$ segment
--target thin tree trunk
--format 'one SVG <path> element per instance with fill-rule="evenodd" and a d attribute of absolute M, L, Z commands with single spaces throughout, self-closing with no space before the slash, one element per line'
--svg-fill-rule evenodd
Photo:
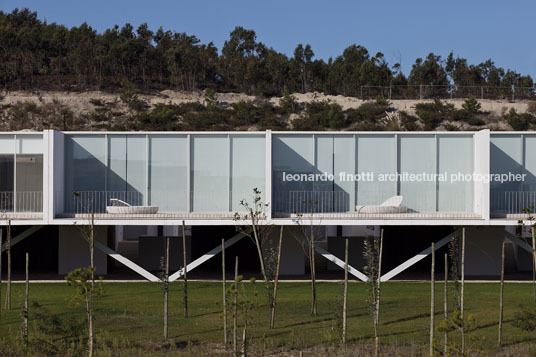
<path fill-rule="evenodd" d="M 237 327 L 238 320 L 237 322 L 238 294 L 238 256 L 236 256 L 235 259 L 235 263 L 234 286 L 233 309 L 233 355 L 236 356 L 238 351 L 237 350 Z"/>
<path fill-rule="evenodd" d="M 169 247 L 170 243 L 169 241 L 169 237 L 167 237 L 166 240 L 165 261 L 164 284 L 164 339 L 168 339 L 168 290 L 169 280 L 168 282 L 169 276 Z"/>
<path fill-rule="evenodd" d="M 184 313 L 184 317 L 187 318 L 188 316 L 188 297 L 187 276 L 187 265 L 186 244 L 185 227 L 185 223 L 183 219 L 182 224 L 182 235 L 183 257 L 183 265 L 184 269 L 183 282 L 183 297 Z"/>
<path fill-rule="evenodd" d="M 29 255 L 27 251 L 25 257 L 26 258 L 25 271 L 25 298 L 24 302 L 23 323 L 23 338 L 25 342 L 27 342 L 28 336 L 28 322 L 29 294 Z"/>
<path fill-rule="evenodd" d="M 88 297 L 86 301 L 86 306 L 88 318 L 88 355 L 89 357 L 93 357 L 94 353 L 94 344 L 93 331 L 93 327 L 92 310 L 90 297 Z"/>
<path fill-rule="evenodd" d="M 242 357 L 246 357 L 247 355 L 247 323 L 244 327 L 243 331 L 242 342 Z"/>
<path fill-rule="evenodd" d="M 285 226 L 281 226 L 280 229 L 279 245 L 278 246 L 277 261 L 275 277 L 273 294 L 272 301 L 271 312 L 270 329 L 273 329 L 275 324 L 275 313 L 276 305 L 277 291 L 279 274 L 280 266 L 281 251 L 282 247 L 283 231 L 283 227 Z"/>
<path fill-rule="evenodd" d="M 378 268 L 377 284 L 376 305 L 376 314 L 375 318 L 376 320 L 375 322 L 377 326 L 379 325 L 380 311 L 380 287 L 381 279 L 380 281 L 381 275 L 382 256 L 383 252 L 383 234 L 384 232 L 383 227 L 380 232 L 380 242 Z"/>
<path fill-rule="evenodd" d="M 431 291 L 430 314 L 430 332 L 429 351 L 429 355 L 433 357 L 433 349 L 434 331 L 435 323 L 434 325 L 435 311 L 435 245 L 432 241 L 431 250 L 431 255 L 432 259 L 431 268 Z"/>
<path fill-rule="evenodd" d="M 7 245 L 6 249 L 7 253 L 7 281 L 6 302 L 6 309 L 9 310 L 11 309 L 11 220 L 8 220 L 7 237 Z"/>
<path fill-rule="evenodd" d="M 448 319 L 448 254 L 444 254 L 444 320 L 447 321 Z M 444 337 L 444 355 L 447 356 L 448 346 L 448 332 L 449 331 L 445 330 Z"/>
<path fill-rule="evenodd" d="M 344 278 L 344 282 L 343 305 L 343 319 L 342 344 L 344 345 L 346 344 L 347 324 L 347 308 L 348 286 L 348 254 L 349 242 L 348 238 L 346 238 L 345 243 L 345 259 Z"/>
<path fill-rule="evenodd" d="M 259 258 L 261 268 L 261 272 L 263 276 L 265 283 L 267 287 L 268 281 L 265 269 L 264 260 L 261 247 L 259 238 L 257 232 L 257 228 L 255 224 L 254 218 L 254 214 L 252 209 L 250 209 L 250 214 L 251 218 L 252 228 L 254 234 L 254 238 L 257 249 L 257 251 Z"/>
<path fill-rule="evenodd" d="M 1 316 L 1 310 L 2 310 L 1 305 L 2 293 L 1 295 L 2 281 L 2 254 L 3 242 L 3 238 L 2 236 L 3 232 L 1 228 L 0 229 L 0 318 Z"/>
<path fill-rule="evenodd" d="M 498 346 L 501 347 L 502 343 L 502 336 L 503 314 L 503 302 L 504 280 L 504 276 L 505 254 L 505 242 L 504 239 L 502 244 L 501 265 L 501 271 L 500 292 L 500 296 L 499 317 L 499 327 L 498 342 Z"/>
<path fill-rule="evenodd" d="M 533 294 L 534 302 L 536 302 L 536 241 L 535 228 L 533 224 L 531 227 L 532 243 L 533 263 L 533 290 Z"/>
<path fill-rule="evenodd" d="M 95 280 L 94 277 L 95 270 L 94 259 L 94 240 L 95 236 L 94 215 L 94 209 L 92 208 L 91 212 L 90 233 L 90 257 L 91 279 L 91 284 L 92 290 L 94 287 Z M 92 308 L 92 299 L 90 303 L 90 304 Z"/>
<path fill-rule="evenodd" d="M 226 295 L 226 279 L 225 272 L 226 274 L 225 263 L 225 252 L 224 239 L 221 240 L 222 248 L 222 286 L 223 308 L 223 318 L 224 340 L 224 345 L 226 346 L 228 342 L 227 329 L 227 316 Z"/>
<path fill-rule="evenodd" d="M 461 289 L 460 314 L 462 323 L 461 328 L 461 348 L 462 356 L 465 355 L 465 338 L 464 323 L 465 325 L 464 318 L 464 293 L 465 271 L 465 226 L 462 229 L 462 236 L 461 259 Z"/>
<path fill-rule="evenodd" d="M 316 316 L 317 314 L 316 288 L 316 281 L 315 258 L 315 239 L 312 227 L 311 225 L 311 243 L 310 262 L 312 290 L 312 315 Z"/>

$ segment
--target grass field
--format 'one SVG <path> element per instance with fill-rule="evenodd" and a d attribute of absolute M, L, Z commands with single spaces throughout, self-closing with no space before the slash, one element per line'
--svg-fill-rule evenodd
<path fill-rule="evenodd" d="M 163 341 L 163 296 L 160 284 L 150 283 L 104 283 L 105 295 L 98 301 L 95 322 L 99 355 L 129 356 L 138 355 L 223 355 L 222 343 L 222 287 L 220 283 L 189 282 L 190 316 L 187 320 L 182 315 L 182 286 L 179 282 L 171 284 L 169 342 Z M 258 300 L 259 307 L 250 311 L 253 316 L 248 332 L 250 355 L 277 354 L 296 355 L 299 350 L 311 355 L 330 354 L 337 349 L 338 340 L 336 311 L 342 290 L 339 283 L 318 283 L 318 315 L 314 317 L 310 315 L 310 284 L 283 282 L 278 293 L 276 329 L 268 330 L 268 310 L 262 284 L 244 283 L 245 288 L 252 301 Z M 427 351 L 430 305 L 430 285 L 426 283 L 403 283 L 391 282 L 382 284 L 381 317 L 379 332 L 382 349 L 388 355 L 419 355 Z M 466 283 L 465 303 L 467 315 L 474 315 L 478 328 L 472 333 L 486 337 L 486 354 L 501 354 L 497 348 L 499 285 L 490 283 Z M 515 311 L 520 311 L 520 305 L 532 305 L 532 285 L 507 283 L 505 287 L 505 305 L 504 343 L 510 352 L 522 347 L 522 354 L 536 353 L 536 337 L 534 333 L 524 332 L 512 324 Z M 351 347 L 365 354 L 372 342 L 373 327 L 366 300 L 366 284 L 352 282 L 349 286 L 348 339 Z M 37 301 L 52 314 L 58 314 L 60 318 L 85 321 L 83 306 L 71 306 L 67 301 L 73 293 L 72 288 L 60 283 L 33 283 L 30 287 L 30 302 Z M 0 325 L 0 355 L 17 355 L 17 345 L 20 346 L 20 304 L 23 294 L 24 284 L 14 284 L 12 311 L 2 310 Z M 30 309 L 30 342 L 39 338 L 55 341 L 63 337 L 57 331 L 47 336 L 38 331 Z M 443 283 L 436 284 L 436 322 L 441 322 L 443 314 Z M 5 283 L 2 287 L 3 303 L 5 298 Z M 258 289 L 258 296 L 254 298 L 253 289 Z M 452 333 L 454 339 L 460 334 Z"/>

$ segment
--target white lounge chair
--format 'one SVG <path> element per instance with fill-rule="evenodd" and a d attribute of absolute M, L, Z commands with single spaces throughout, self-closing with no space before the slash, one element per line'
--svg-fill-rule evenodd
<path fill-rule="evenodd" d="M 158 212 L 159 206 L 133 206 L 121 200 L 117 199 L 110 199 L 111 206 L 107 206 L 106 209 L 107 213 L 116 214 L 154 214 Z"/>
<path fill-rule="evenodd" d="M 393 196 L 388 199 L 379 205 L 356 205 L 356 212 L 366 214 L 376 214 L 397 213 L 407 213 L 407 207 L 401 205 L 403 198 L 402 196 Z"/>

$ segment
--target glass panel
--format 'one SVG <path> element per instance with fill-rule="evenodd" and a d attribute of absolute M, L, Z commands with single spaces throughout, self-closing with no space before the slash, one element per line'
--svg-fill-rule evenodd
<path fill-rule="evenodd" d="M 460 135 L 450 136 L 444 136 L 438 135 L 438 173 L 442 174 L 446 173 L 446 181 L 438 181 L 438 210 L 444 212 L 473 212 L 473 189 L 474 183 L 472 180 L 466 181 L 462 175 L 471 175 L 473 172 L 473 140 L 472 136 L 464 136 Z M 455 176 L 457 180 L 451 180 L 451 175 Z"/>
<path fill-rule="evenodd" d="M 261 199 L 263 203 L 266 203 L 264 192 L 265 190 L 265 135 L 237 135 L 231 137 L 231 182 L 232 212 L 244 210 L 244 207 L 240 205 L 240 201 L 244 199 L 248 204 L 252 205 L 253 188 L 259 189 L 262 193 Z"/>
<path fill-rule="evenodd" d="M 128 135 L 126 138 L 127 142 L 126 172 L 126 178 L 127 186 L 126 184 L 127 198 L 131 200 L 133 205 L 145 205 L 146 177 L 146 158 L 147 154 L 146 149 L 146 139 L 145 135 Z"/>
<path fill-rule="evenodd" d="M 192 197 L 192 210 L 195 212 L 229 212 L 229 172 L 230 168 L 229 161 L 229 138 L 225 135 L 192 135 L 191 171 Z"/>
<path fill-rule="evenodd" d="M 187 177 L 188 173 L 187 168 L 188 154 L 187 145 L 188 141 L 186 136 L 169 135 L 151 135 L 149 138 L 150 147 L 149 156 L 149 187 L 150 205 L 159 206 L 159 211 L 164 212 L 178 212 L 187 210 Z"/>
<path fill-rule="evenodd" d="M 9 212 L 13 211 L 14 189 L 14 155 L 0 155 L 0 212 L 2 211 Z"/>
<path fill-rule="evenodd" d="M 23 135 L 17 134 L 17 154 L 26 154 L 43 153 L 43 142 L 42 135 Z"/>
<path fill-rule="evenodd" d="M 125 135 L 108 135 L 108 160 L 107 183 L 107 190 L 112 192 L 119 191 L 123 192 L 127 190 L 127 174 L 126 170 L 127 144 L 126 146 L 127 141 Z"/>
<path fill-rule="evenodd" d="M 105 146 L 106 144 L 104 135 L 74 135 L 65 137 L 65 188 L 66 209 L 68 213 L 79 212 L 84 212 L 93 207 L 96 212 L 104 212 L 107 200 L 102 194 L 96 195 L 96 192 L 104 192 L 106 188 L 105 182 L 106 170 Z M 73 191 L 79 192 L 79 197 L 75 199 L 73 195 Z"/>
<path fill-rule="evenodd" d="M 536 136 L 530 135 L 524 135 L 525 142 L 524 153 L 524 170 L 523 172 L 525 175 L 524 181 L 522 182 L 523 186 L 523 191 L 536 192 Z"/>
<path fill-rule="evenodd" d="M 517 134 L 509 135 L 492 135 L 490 139 L 490 170 L 491 174 L 519 174 L 523 173 L 523 155 L 521 136 Z M 522 193 L 523 189 L 523 183 L 514 181 L 506 181 L 502 183 L 495 180 L 490 182 L 490 211 L 496 213 L 519 213 L 530 205 L 531 198 Z"/>
<path fill-rule="evenodd" d="M 13 154 L 15 149 L 14 136 L 12 135 L 0 135 L 0 154 Z"/>
<path fill-rule="evenodd" d="M 362 180 L 355 183 L 357 187 L 357 205 L 378 205 L 391 197 L 396 195 L 396 182 L 392 180 L 380 180 L 380 175 L 387 175 L 396 173 L 395 150 L 395 140 L 393 135 L 359 135 L 357 138 L 357 168 L 356 173 L 361 175 L 369 173 L 373 174 L 373 181 Z"/>
<path fill-rule="evenodd" d="M 312 201 L 313 181 L 288 180 L 294 175 L 309 174 L 315 173 L 313 160 L 314 152 L 314 144 L 312 135 L 274 135 L 272 144 L 273 162 L 272 170 L 273 198 L 273 213 L 281 212 L 290 213 L 298 211 L 307 212 L 307 202 Z"/>
<path fill-rule="evenodd" d="M 38 212 L 42 211 L 43 174 L 43 155 L 41 154 L 27 155 L 22 154 L 16 156 L 16 212 Z"/>
<path fill-rule="evenodd" d="M 420 174 L 422 179 L 421 181 L 412 180 L 414 181 L 404 180 L 399 183 L 399 191 L 401 196 L 403 196 L 403 205 L 408 207 L 408 212 L 432 212 L 436 211 L 436 184 L 435 180 L 424 181 L 426 176 L 421 174 L 434 175 L 436 172 L 436 154 L 435 139 L 433 135 L 401 135 L 399 138 L 398 148 L 399 166 L 399 172 L 403 175 Z"/>
<path fill-rule="evenodd" d="M 341 177 L 340 174 L 351 174 L 355 172 L 356 165 L 355 140 L 353 135 L 336 135 L 334 138 L 333 151 L 334 162 L 333 165 L 334 169 L 333 196 L 333 212 L 346 212 L 355 210 L 355 181 L 347 180 L 347 177 Z"/>

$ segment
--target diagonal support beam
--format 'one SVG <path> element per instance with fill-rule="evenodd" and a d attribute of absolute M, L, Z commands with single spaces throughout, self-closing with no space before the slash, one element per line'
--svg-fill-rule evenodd
<path fill-rule="evenodd" d="M 143 268 L 135 263 L 119 254 L 115 251 L 103 244 L 95 240 L 94 243 L 95 247 L 104 253 L 123 264 L 129 268 L 142 276 L 148 280 L 152 282 L 159 282 L 160 279 Z"/>
<path fill-rule="evenodd" d="M 27 238 L 27 237 L 40 230 L 44 226 L 32 226 L 21 233 L 15 237 L 14 236 L 11 240 L 11 245 L 12 247 L 16 244 Z M 2 252 L 6 250 L 7 248 L 7 243 L 4 243 L 1 250 Z"/>
<path fill-rule="evenodd" d="M 199 258 L 187 265 L 187 270 L 189 272 L 218 254 L 222 251 L 221 244 Z M 224 247 L 227 248 L 240 240 L 246 236 L 241 233 L 237 234 L 230 239 L 224 242 Z M 180 278 L 184 273 L 184 268 L 181 269 L 169 276 L 169 281 L 172 282 Z"/>
<path fill-rule="evenodd" d="M 505 231 L 506 236 L 522 248 L 531 254 L 533 254 L 533 253 L 531 245 L 530 245 L 522 239 L 507 231 Z"/>
<path fill-rule="evenodd" d="M 321 255 L 326 259 L 332 262 L 337 265 L 343 269 L 345 268 L 345 262 L 335 256 L 324 249 L 320 247 L 315 247 L 315 251 Z M 367 276 L 356 269 L 349 265 L 348 266 L 348 272 L 355 276 L 357 278 L 365 282 L 369 279 L 368 278 Z"/>
<path fill-rule="evenodd" d="M 410 267 L 423 259 L 431 253 L 431 247 L 429 247 L 400 265 L 383 275 L 380 279 L 381 283 L 387 281 Z M 435 251 L 447 244 L 458 232 L 455 231 L 439 241 L 435 245 Z"/>

